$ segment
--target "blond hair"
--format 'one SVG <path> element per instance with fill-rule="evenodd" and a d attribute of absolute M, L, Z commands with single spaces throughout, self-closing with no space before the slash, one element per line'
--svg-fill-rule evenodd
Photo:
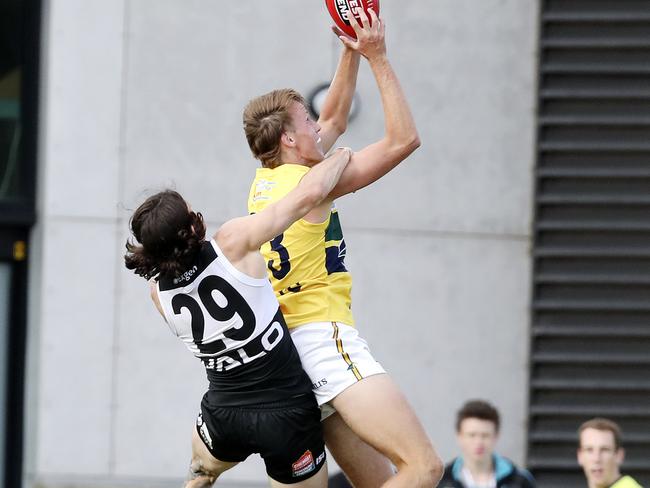
<path fill-rule="evenodd" d="M 280 164 L 280 141 L 282 134 L 291 124 L 289 109 L 294 101 L 306 106 L 305 99 L 296 91 L 292 89 L 278 89 L 253 99 L 246 106 L 243 113 L 243 124 L 246 137 L 250 148 L 255 158 L 260 160 L 265 167 L 273 168 Z"/>

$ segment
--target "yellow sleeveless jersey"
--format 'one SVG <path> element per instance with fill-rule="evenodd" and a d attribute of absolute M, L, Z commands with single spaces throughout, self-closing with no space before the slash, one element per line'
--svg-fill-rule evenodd
<path fill-rule="evenodd" d="M 334 321 L 354 325 L 351 309 L 351 276 L 344 266 L 346 248 L 337 211 L 333 204 L 330 214 L 324 223 L 314 224 L 302 219 L 296 222 L 282 234 L 260 248 L 266 261 L 270 279 L 289 329 L 311 322 Z M 295 187 L 309 169 L 306 165 L 284 164 L 273 169 L 259 168 L 249 194 L 248 207 L 249 213 L 258 213 L 271 203 L 280 199 Z"/>

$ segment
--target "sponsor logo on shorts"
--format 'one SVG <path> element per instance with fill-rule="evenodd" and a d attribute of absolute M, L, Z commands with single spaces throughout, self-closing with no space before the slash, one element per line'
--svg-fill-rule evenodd
<path fill-rule="evenodd" d="M 292 464 L 292 471 L 293 477 L 299 477 L 304 475 L 314 470 L 316 467 L 311 451 L 307 450 L 297 461 Z"/>
<path fill-rule="evenodd" d="M 314 383 L 312 383 L 312 389 L 315 390 L 316 390 L 328 384 L 327 380 L 326 378 L 322 378 L 322 379 Z"/>
<path fill-rule="evenodd" d="M 207 425 L 202 418 L 202 413 L 199 413 L 197 420 L 197 426 L 199 429 L 199 433 L 201 437 L 207 446 L 211 449 L 213 449 L 213 445 L 211 437 L 208 430 Z"/>
<path fill-rule="evenodd" d="M 317 466 L 321 464 L 325 457 L 325 451 L 323 451 L 317 458 L 315 463 Z"/>

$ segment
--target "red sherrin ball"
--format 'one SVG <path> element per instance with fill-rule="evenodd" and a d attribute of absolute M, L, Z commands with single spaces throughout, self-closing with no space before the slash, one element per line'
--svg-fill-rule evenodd
<path fill-rule="evenodd" d="M 333 20 L 339 28 L 351 37 L 356 39 L 356 35 L 350 24 L 349 17 L 351 11 L 354 15 L 355 19 L 359 19 L 358 12 L 362 7 L 370 19 L 369 9 L 373 9 L 378 16 L 379 14 L 379 0 L 326 0 L 326 6 Z"/>

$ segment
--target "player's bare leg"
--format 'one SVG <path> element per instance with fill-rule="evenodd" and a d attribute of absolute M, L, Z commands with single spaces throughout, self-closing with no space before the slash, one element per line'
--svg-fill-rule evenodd
<path fill-rule="evenodd" d="M 187 481 L 184 483 L 183 488 L 211 488 L 214 484 L 217 478 L 224 472 L 237 464 L 236 462 L 226 462 L 216 459 L 208 450 L 194 428 L 192 435 L 192 459 Z"/>
<path fill-rule="evenodd" d="M 359 437 L 389 458 L 396 467 L 398 472 L 381 486 L 385 488 L 428 488 L 435 487 L 443 473 L 443 466 L 441 461 L 413 410 L 393 380 L 386 374 L 379 374 L 364 379 L 346 389 L 331 402 L 343 419 Z"/>
<path fill-rule="evenodd" d="M 343 420 L 339 414 L 335 413 L 323 421 L 324 438 L 328 449 L 347 477 L 355 488 L 377 488 L 387 481 L 394 473 L 392 466 L 388 458 L 362 440 Z"/>
<path fill-rule="evenodd" d="M 324 462 L 317 473 L 308 479 L 301 482 L 290 484 L 284 484 L 269 478 L 270 486 L 273 488 L 289 487 L 294 488 L 327 488 L 328 482 L 328 476 L 327 463 Z"/>

